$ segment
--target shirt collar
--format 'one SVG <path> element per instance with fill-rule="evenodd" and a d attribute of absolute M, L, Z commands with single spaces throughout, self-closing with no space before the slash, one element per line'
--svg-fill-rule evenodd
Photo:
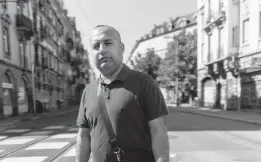
<path fill-rule="evenodd" d="M 126 80 L 131 70 L 130 69 L 127 65 L 123 64 L 121 69 L 118 75 L 114 81 L 118 81 L 116 80 L 123 82 Z M 100 75 L 99 80 L 99 82 L 101 83 L 105 83 L 104 82 L 103 80 Z"/>

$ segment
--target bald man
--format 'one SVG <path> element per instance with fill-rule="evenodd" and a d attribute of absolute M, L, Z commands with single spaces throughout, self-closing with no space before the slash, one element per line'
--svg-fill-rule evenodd
<path fill-rule="evenodd" d="M 123 161 L 126 162 L 169 162 L 169 144 L 166 126 L 164 121 L 165 117 L 168 113 L 164 99 L 162 94 L 152 78 L 146 74 L 129 69 L 123 62 L 124 46 L 119 33 L 115 28 L 104 25 L 99 25 L 92 30 L 91 41 L 91 55 L 96 67 L 100 72 L 100 77 L 86 86 L 83 93 L 79 110 L 77 121 L 79 128 L 76 145 L 76 162 L 87 162 L 92 151 L 92 162 L 118 162 L 117 155 L 112 152 L 114 145 L 108 142 L 109 138 L 103 118 L 101 114 L 101 108 L 96 94 L 101 94 L 104 98 L 110 122 L 116 135 L 116 143 L 122 151 Z"/>

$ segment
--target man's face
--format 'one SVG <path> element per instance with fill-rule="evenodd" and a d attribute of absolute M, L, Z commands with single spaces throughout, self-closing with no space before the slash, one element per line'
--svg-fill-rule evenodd
<path fill-rule="evenodd" d="M 123 60 L 124 46 L 121 42 L 120 35 L 114 30 L 107 27 L 98 27 L 92 32 L 91 41 L 91 52 L 96 66 L 98 70 L 105 74 L 110 75 L 117 70 L 117 69 L 122 62 Z"/>

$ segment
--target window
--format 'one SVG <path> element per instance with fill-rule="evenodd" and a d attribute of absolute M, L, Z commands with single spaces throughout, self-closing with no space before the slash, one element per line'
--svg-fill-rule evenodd
<path fill-rule="evenodd" d="M 3 45 L 5 57 L 6 56 L 10 57 L 11 53 L 10 55 L 10 46 L 9 41 L 10 43 L 9 38 L 9 32 L 8 27 L 3 27 Z"/>
<path fill-rule="evenodd" d="M 25 66 L 25 51 L 24 42 L 20 41 L 22 42 L 19 42 L 19 48 L 18 52 L 19 50 L 20 60 L 20 66 L 24 68 Z"/>
<path fill-rule="evenodd" d="M 17 14 L 21 14 L 19 15 L 23 14 L 23 10 L 22 5 L 21 7 L 18 3 L 17 6 Z"/>
<path fill-rule="evenodd" d="M 211 42 L 212 36 L 213 35 L 209 35 L 208 38 L 208 60 L 209 62 L 213 60 L 211 58 L 211 54 L 212 50 L 211 52 L 212 48 L 211 50 L 211 44 L 212 40 Z"/>
<path fill-rule="evenodd" d="M 201 25 L 202 23 L 202 28 L 206 27 L 205 26 L 205 16 L 203 12 L 201 15 L 201 21 L 202 19 Z"/>
<path fill-rule="evenodd" d="M 233 29 L 232 27 L 232 45 L 237 45 L 238 33 L 238 27 L 234 27 Z"/>
<path fill-rule="evenodd" d="M 34 46 L 35 56 L 35 60 L 34 60 L 36 64 L 39 64 L 39 58 L 38 47 L 39 47 L 37 43 L 35 43 Z"/>
<path fill-rule="evenodd" d="M 48 56 L 48 67 L 51 68 L 52 68 L 52 64 L 51 66 L 52 60 L 51 53 L 49 53 Z"/>
<path fill-rule="evenodd" d="M 204 43 L 202 43 L 201 46 L 201 62 L 205 61 L 204 58 Z"/>
<path fill-rule="evenodd" d="M 243 21 L 243 43 L 244 43 L 248 42 L 249 30 L 249 19 L 247 19 Z"/>
<path fill-rule="evenodd" d="M 259 11 L 259 37 L 261 37 L 261 11 Z"/>
<path fill-rule="evenodd" d="M 156 32 L 157 35 L 161 34 L 160 33 L 160 29 L 157 29 Z"/>
<path fill-rule="evenodd" d="M 60 62 L 57 58 L 57 72 L 60 72 Z"/>
<path fill-rule="evenodd" d="M 222 28 L 220 28 L 219 31 L 218 35 L 219 33 L 218 38 L 219 36 L 218 48 L 218 58 L 222 57 L 224 53 L 223 52 L 223 41 L 224 37 L 223 39 L 224 32 L 223 34 L 224 29 Z"/>
<path fill-rule="evenodd" d="M 205 32 L 201 31 L 201 41 L 203 44 L 205 40 L 204 36 L 205 38 Z"/>

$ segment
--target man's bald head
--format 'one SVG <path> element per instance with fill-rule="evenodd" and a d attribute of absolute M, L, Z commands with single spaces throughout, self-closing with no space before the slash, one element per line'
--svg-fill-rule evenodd
<path fill-rule="evenodd" d="M 96 66 L 99 70 L 101 72 L 106 76 L 110 76 L 119 68 L 123 61 L 123 56 L 125 49 L 124 45 L 121 41 L 121 37 L 119 32 L 114 28 L 110 26 L 104 25 L 98 25 L 92 30 L 90 42 L 91 44 L 91 54 L 94 60 Z"/>
<path fill-rule="evenodd" d="M 116 37 L 116 39 L 117 37 L 119 41 L 121 44 L 121 36 L 118 30 L 117 30 L 113 27 L 106 25 L 97 25 L 97 27 L 96 25 L 92 31 L 92 35 L 93 34 L 99 30 L 99 32 L 104 32 L 109 31 L 113 33 Z"/>

